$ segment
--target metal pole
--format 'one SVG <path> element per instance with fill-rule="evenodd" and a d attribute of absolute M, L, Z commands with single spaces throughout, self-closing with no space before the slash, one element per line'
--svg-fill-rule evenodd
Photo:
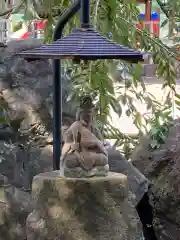
<path fill-rule="evenodd" d="M 81 27 L 84 28 L 89 28 L 90 26 L 90 0 L 81 0 Z"/>
<path fill-rule="evenodd" d="M 53 90 L 54 94 L 53 99 L 53 116 L 54 120 L 53 133 L 53 169 L 55 170 L 59 170 L 60 164 L 60 160 L 62 144 L 61 138 L 62 139 L 61 133 L 62 119 L 62 99 L 61 68 L 61 63 L 60 59 L 55 59 L 57 60 L 53 60 Z M 54 30 L 53 41 L 55 41 L 61 38 L 63 30 L 68 21 L 80 10 L 81 4 L 81 0 L 77 0 L 74 4 L 61 15 Z"/>

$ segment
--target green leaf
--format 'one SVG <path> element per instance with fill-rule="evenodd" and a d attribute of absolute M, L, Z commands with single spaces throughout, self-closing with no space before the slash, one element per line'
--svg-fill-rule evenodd
<path fill-rule="evenodd" d="M 138 111 L 135 115 L 135 120 L 141 127 L 142 122 L 142 118 L 140 113 Z"/>
<path fill-rule="evenodd" d="M 125 94 L 123 95 L 121 95 L 118 99 L 123 103 L 121 104 L 126 105 L 127 101 L 127 95 Z"/>
<path fill-rule="evenodd" d="M 170 19 L 165 19 L 161 24 L 160 28 L 161 27 L 162 28 L 166 26 L 168 24 L 169 20 Z"/>
<path fill-rule="evenodd" d="M 152 100 L 150 98 L 146 98 L 147 104 L 147 110 L 150 110 L 152 107 Z"/>
<path fill-rule="evenodd" d="M 111 107 L 113 108 L 114 112 L 118 114 L 119 117 L 121 117 L 122 113 L 122 108 L 118 101 L 114 98 L 111 98 L 110 103 Z"/>
<path fill-rule="evenodd" d="M 180 106 L 180 101 L 176 100 L 175 99 L 175 104 L 179 106 Z"/>
<path fill-rule="evenodd" d="M 180 93 L 179 95 L 176 91 L 175 96 L 176 97 L 179 99 L 180 99 Z"/>
<path fill-rule="evenodd" d="M 126 109 L 126 115 L 129 117 L 131 114 L 131 112 L 129 108 L 127 111 Z"/>

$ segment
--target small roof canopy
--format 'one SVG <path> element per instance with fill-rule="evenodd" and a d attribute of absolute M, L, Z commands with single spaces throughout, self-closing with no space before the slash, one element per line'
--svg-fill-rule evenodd
<path fill-rule="evenodd" d="M 26 58 L 33 58 L 37 59 L 37 58 L 60 59 L 67 59 L 65 58 L 71 59 L 86 60 L 109 59 L 119 59 L 127 61 L 134 62 L 143 61 L 143 54 L 139 51 L 132 49 L 116 43 L 103 36 L 96 31 L 90 28 L 80 28 L 78 29 L 74 29 L 71 34 L 61 39 L 56 41 L 51 44 L 46 44 L 41 46 L 41 47 L 30 50 L 24 51 L 17 54 Z"/>

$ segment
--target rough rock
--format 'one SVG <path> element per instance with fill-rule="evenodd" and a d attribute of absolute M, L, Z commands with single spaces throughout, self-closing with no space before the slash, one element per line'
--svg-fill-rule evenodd
<path fill-rule="evenodd" d="M 4 184 L 4 201 L 6 202 L 0 202 L 0 240 L 16 240 L 14 239 L 25 240 L 26 238 L 26 220 L 28 216 L 33 210 L 34 204 L 33 205 L 33 200 L 30 193 L 29 193 L 17 188 L 10 184 Z"/>
<path fill-rule="evenodd" d="M 9 142 L 9 143 L 5 141 L 0 141 L 0 171 L 2 175 L 7 175 L 9 179 L 10 180 L 14 180 L 15 182 L 19 182 L 22 180 L 21 176 L 22 176 L 21 172 L 22 166 L 22 160 L 21 158 L 17 158 L 18 148 L 16 145 Z"/>
<path fill-rule="evenodd" d="M 180 233 L 180 207 L 179 203 L 180 193 L 180 152 L 180 120 L 176 120 L 172 129 L 168 137 L 163 145 L 159 149 L 153 150 L 150 147 L 150 141 L 148 137 L 144 137 L 139 145 L 134 152 L 132 156 L 132 161 L 135 166 L 150 180 L 152 185 L 151 190 L 151 200 L 154 208 L 155 214 L 155 220 L 156 228 L 159 238 L 165 240 L 172 240 L 179 239 Z"/>
<path fill-rule="evenodd" d="M 14 214 L 11 210 L 6 203 L 4 203 L 0 202 L 0 240 L 17 240 L 15 239 L 21 240 L 25 240 L 26 238 L 25 226 L 22 223 L 21 219 L 21 215 L 19 215 L 19 211 L 15 216 Z"/>
<path fill-rule="evenodd" d="M 27 240 L 53 240 L 57 239 L 72 240 L 77 240 L 81 239 L 86 240 L 140 240 L 142 235 L 141 229 L 141 225 L 134 207 L 133 204 L 133 196 L 128 190 L 127 179 L 125 175 L 115 173 L 111 173 L 106 177 L 83 178 L 79 179 L 75 178 L 63 178 L 59 176 L 59 171 L 53 171 L 55 172 L 43 173 L 38 175 L 33 179 L 32 192 L 35 203 L 35 210 L 27 217 Z"/>
<path fill-rule="evenodd" d="M 51 62 L 47 60 L 40 60 L 32 61 L 26 60 L 16 55 L 18 52 L 36 47 L 41 46 L 41 41 L 34 39 L 29 39 L 27 40 L 15 40 L 8 42 L 8 46 L 0 49 L 0 105 L 3 108 L 0 114 L 0 117 L 4 116 L 9 121 L 0 124 L 0 144 L 1 148 L 0 155 L 0 173 L 5 175 L 17 184 L 26 188 L 31 187 L 32 177 L 39 173 L 52 170 L 48 167 L 53 164 L 51 158 L 48 166 L 45 157 L 45 151 L 49 157 L 51 153 L 52 140 L 49 143 L 49 139 L 52 139 L 52 118 L 53 92 L 52 77 Z M 63 113 L 63 121 L 68 122 L 72 122 L 73 117 L 69 113 L 73 114 L 72 105 L 68 103 L 67 98 L 71 88 L 70 80 L 67 75 L 63 75 L 62 88 L 63 86 L 63 109 L 66 109 Z"/>
<path fill-rule="evenodd" d="M 27 216 L 33 209 L 33 200 L 31 194 L 31 193 L 23 191 L 22 189 L 17 188 L 10 184 L 6 184 L 8 185 L 4 185 L 4 193 L 5 201 L 8 205 L 9 208 L 15 215 L 16 213 L 25 217 L 24 218 L 25 220 Z"/>
<path fill-rule="evenodd" d="M 5 181 L 7 181 L 7 178 L 2 174 L 0 174 L 0 188 L 4 186 Z"/>
<path fill-rule="evenodd" d="M 110 171 L 114 172 L 121 173 L 127 176 L 129 190 L 135 195 L 135 206 L 139 202 L 145 193 L 146 192 L 148 192 L 150 182 L 149 181 L 142 173 L 129 162 L 124 158 L 120 152 L 115 149 L 111 148 L 110 148 L 106 151 L 108 152 L 108 156 Z"/>

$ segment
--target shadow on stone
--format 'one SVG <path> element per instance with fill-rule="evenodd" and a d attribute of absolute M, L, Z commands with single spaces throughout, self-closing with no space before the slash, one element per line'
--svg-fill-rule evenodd
<path fill-rule="evenodd" d="M 58 172 L 51 172 L 47 173 L 41 174 L 34 178 L 32 191 L 35 202 L 35 210 L 27 217 L 27 240 L 41 239 L 44 240 L 58 239 L 69 240 L 77 240 L 81 239 L 86 240 L 124 240 L 132 239 L 130 240 L 141 239 L 142 234 L 141 231 L 141 225 L 137 216 L 132 200 L 132 196 L 127 187 L 127 179 L 123 174 L 109 173 L 108 177 L 99 177 L 79 179 L 61 178 Z"/>

